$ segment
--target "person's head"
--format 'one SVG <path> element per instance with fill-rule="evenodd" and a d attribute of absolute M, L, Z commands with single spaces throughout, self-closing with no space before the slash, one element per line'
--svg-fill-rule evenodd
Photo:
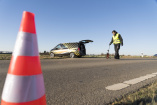
<path fill-rule="evenodd" d="M 116 29 L 115 31 L 114 29 L 112 32 L 113 35 L 116 35 L 117 33 Z"/>

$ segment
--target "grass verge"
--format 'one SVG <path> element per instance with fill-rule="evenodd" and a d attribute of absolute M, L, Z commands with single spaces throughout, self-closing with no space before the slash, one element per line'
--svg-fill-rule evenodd
<path fill-rule="evenodd" d="M 151 84 L 142 88 L 135 92 L 122 97 L 122 98 L 118 100 L 118 99 L 114 102 L 108 105 L 157 105 L 157 81 L 155 82 L 154 82 Z"/>
<path fill-rule="evenodd" d="M 10 54 L 0 54 L 0 60 L 10 60 L 12 55 Z"/>

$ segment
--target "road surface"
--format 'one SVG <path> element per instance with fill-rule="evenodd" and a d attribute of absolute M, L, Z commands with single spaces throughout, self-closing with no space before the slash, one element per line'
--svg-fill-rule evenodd
<path fill-rule="evenodd" d="M 126 94 L 135 91 L 140 88 L 152 82 L 157 79 L 157 76 L 155 75 L 157 71 L 157 59 L 153 58 L 149 58 L 129 59 L 122 59 L 118 60 L 110 59 L 108 60 L 104 58 L 76 58 L 72 59 L 68 58 L 66 59 L 49 59 L 41 60 L 41 64 L 43 72 L 46 90 L 47 104 L 48 105 L 99 105 L 105 105 Z M 2 90 L 6 76 L 10 60 L 0 60 L 0 95 L 2 92 Z M 144 76 L 148 75 L 145 79 L 141 81 L 137 82 L 138 81 L 134 78 L 138 78 L 142 76 Z M 132 85 L 131 82 L 129 85 L 129 80 L 133 80 L 133 81 Z M 151 77 L 148 79 L 147 77 Z"/>

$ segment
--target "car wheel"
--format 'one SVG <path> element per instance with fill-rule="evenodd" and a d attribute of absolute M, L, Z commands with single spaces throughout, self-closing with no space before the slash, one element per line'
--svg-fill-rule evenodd
<path fill-rule="evenodd" d="M 50 53 L 50 57 L 53 58 L 56 56 L 52 53 Z"/>
<path fill-rule="evenodd" d="M 70 58 L 74 58 L 75 56 L 75 54 L 74 53 L 70 53 Z"/>

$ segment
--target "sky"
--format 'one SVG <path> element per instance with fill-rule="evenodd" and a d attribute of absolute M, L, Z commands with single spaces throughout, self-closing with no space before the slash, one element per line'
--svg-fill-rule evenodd
<path fill-rule="evenodd" d="M 19 29 L 21 21 L 23 11 L 33 12 L 35 15 L 36 28 L 38 40 L 38 46 L 40 52 L 46 51 L 50 51 L 50 49 L 54 48 L 57 44 L 61 43 L 70 42 L 77 42 L 86 39 L 90 39 L 95 42 L 87 44 L 86 45 L 87 54 L 97 54 L 106 53 L 109 47 L 110 42 L 112 37 L 112 30 L 116 30 L 122 35 L 124 42 L 124 46 L 122 46 L 120 50 L 120 54 L 131 55 L 140 55 L 142 52 L 146 55 L 153 55 L 157 53 L 157 18 L 157 0 L 0 0 L 0 51 L 13 51 L 16 39 Z M 114 53 L 113 44 L 110 49 L 110 53 Z"/>

